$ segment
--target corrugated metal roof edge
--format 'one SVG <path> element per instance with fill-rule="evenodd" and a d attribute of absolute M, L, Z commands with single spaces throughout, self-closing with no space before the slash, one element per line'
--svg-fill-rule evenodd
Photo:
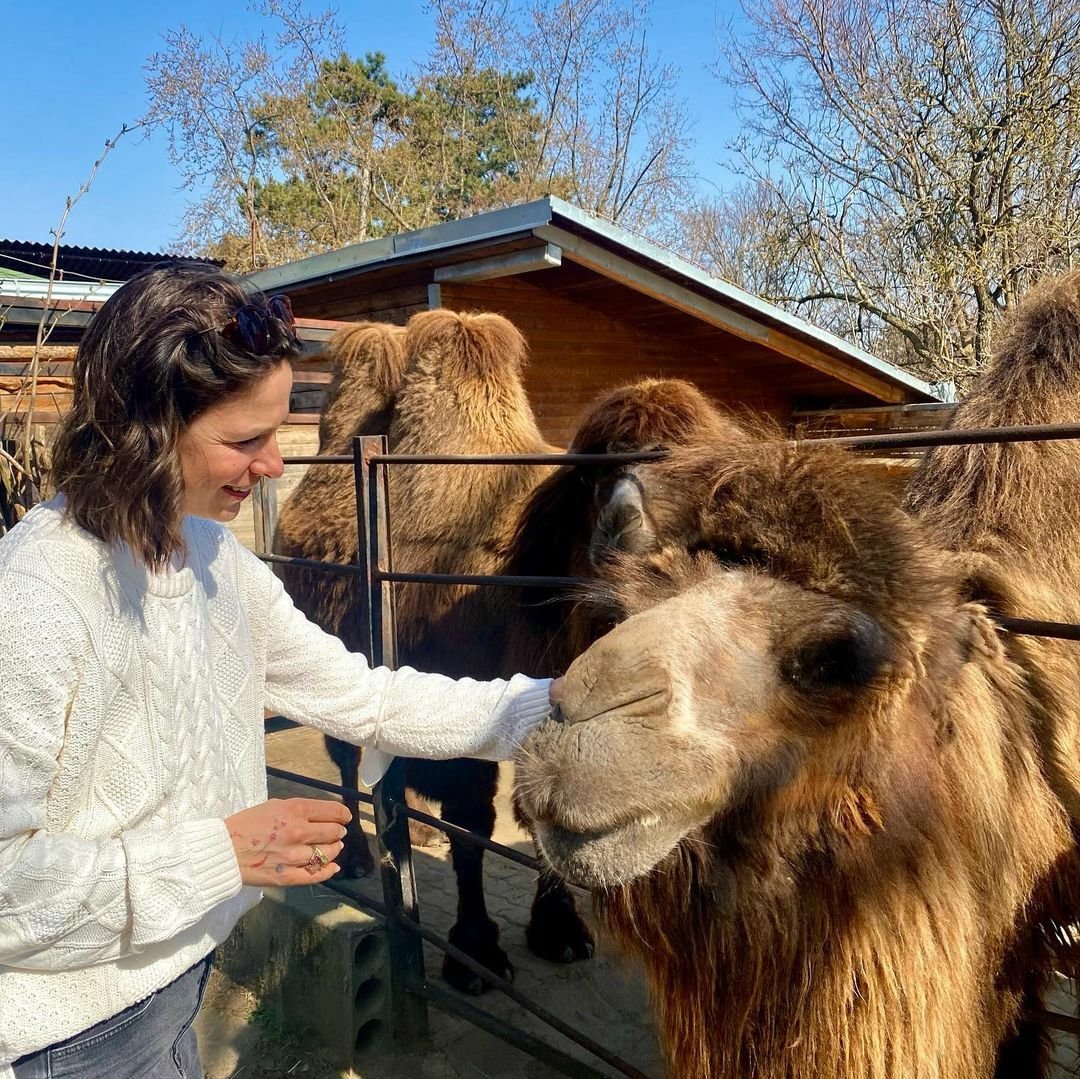
<path fill-rule="evenodd" d="M 552 223 L 552 208 L 550 198 L 536 201 L 455 220 L 392 236 L 356 243 L 342 248 L 248 274 L 245 278 L 264 292 L 300 287 L 346 278 L 367 271 L 380 264 L 415 255 L 488 239 L 495 239 Z"/>
<path fill-rule="evenodd" d="M 941 398 L 930 384 L 844 340 L 730 283 L 707 273 L 687 260 L 631 232 L 556 197 L 550 197 L 377 240 L 363 242 L 247 275 L 250 282 L 267 293 L 351 277 L 406 257 L 551 225 L 567 225 L 618 248 L 622 257 L 637 257 L 665 276 L 683 278 L 680 283 L 773 326 L 791 332 L 934 402 Z"/>
<path fill-rule="evenodd" d="M 61 244 L 59 250 L 64 253 L 86 257 L 125 258 L 148 260 L 169 261 L 191 259 L 222 265 L 222 260 L 207 259 L 191 255 L 92 247 L 77 245 Z M 23 241 L 0 238 L 0 249 L 7 248 L 23 251 L 28 250 L 45 250 L 51 254 L 53 247 L 52 242 Z"/>

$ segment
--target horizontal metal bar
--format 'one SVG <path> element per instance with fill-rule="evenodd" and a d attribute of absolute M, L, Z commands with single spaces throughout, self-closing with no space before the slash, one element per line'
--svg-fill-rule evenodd
<path fill-rule="evenodd" d="M 282 461 L 286 465 L 311 464 L 353 464 L 353 459 L 351 455 L 296 455 L 282 457 Z"/>
<path fill-rule="evenodd" d="M 491 851 L 528 868 L 540 871 L 543 867 L 539 860 L 492 840 L 488 839 L 450 822 L 407 806 L 403 807 L 399 806 L 394 816 L 403 815 L 409 819 L 424 823 L 462 841 Z"/>
<path fill-rule="evenodd" d="M 998 624 L 1008 632 L 1019 635 L 1028 635 L 1076 641 L 1080 641 L 1080 625 L 1071 623 L 1064 623 L 1006 617 L 1002 616 L 994 616 Z"/>
<path fill-rule="evenodd" d="M 419 573 L 374 569 L 372 575 L 381 580 L 404 583 L 488 585 L 498 587 L 558 587 L 569 588 L 578 587 L 590 583 L 587 578 L 543 576 L 479 575 L 427 573 Z"/>
<path fill-rule="evenodd" d="M 584 588 L 596 583 L 592 579 L 580 577 L 438 574 L 374 570 L 380 580 L 408 583 L 485 585 L 510 587 Z M 1080 640 L 1080 624 L 1064 623 L 1030 619 L 1010 618 L 1002 616 L 995 619 L 1003 629 L 1015 634 L 1039 636 L 1071 640 Z"/>
<path fill-rule="evenodd" d="M 321 886 L 326 888 L 342 896 L 358 907 L 388 920 L 390 916 L 387 908 L 383 902 L 356 890 L 356 884 L 350 885 L 333 878 L 323 882 Z"/>
<path fill-rule="evenodd" d="M 454 836 L 463 842 L 483 848 L 539 872 L 543 867 L 538 860 L 497 842 L 478 835 L 435 816 L 405 806 L 398 810 L 399 813 Z M 343 796 L 350 796 L 370 804 L 374 801 L 371 794 L 352 788 L 320 780 L 267 765 L 266 770 L 269 775 Z M 290 723 L 282 717 L 271 717 L 272 719 Z"/>
<path fill-rule="evenodd" d="M 966 445 L 1080 438 L 1080 424 L 1048 424 L 981 428 L 960 428 L 936 431 L 894 432 L 881 434 L 800 440 L 799 445 L 822 444 L 846 447 L 852 449 L 867 449 L 879 447 L 928 447 L 942 445 Z"/>
<path fill-rule="evenodd" d="M 421 465 L 425 464 L 497 465 L 501 464 L 602 465 L 641 462 L 661 459 L 667 456 L 666 451 L 642 451 L 599 454 L 569 453 L 509 454 L 474 455 L 400 454 L 373 455 L 370 459 L 370 465 L 391 464 Z"/>
<path fill-rule="evenodd" d="M 584 1063 L 528 1033 L 518 1029 L 439 986 L 426 983 L 418 986 L 409 987 L 409 991 L 424 997 L 430 1004 L 458 1017 L 504 1041 L 558 1072 L 574 1079 L 596 1079 L 607 1075 Z"/>
<path fill-rule="evenodd" d="M 1080 1018 L 1075 1017 L 1060 1013 L 1042 1009 L 1030 1008 L 1025 1011 L 1028 1020 L 1038 1025 L 1067 1032 L 1076 1035 L 1080 1035 Z"/>
<path fill-rule="evenodd" d="M 867 449 L 883 446 L 918 448 L 940 445 L 966 445 L 1080 438 L 1080 424 L 1047 424 L 955 429 L 798 439 L 792 445 L 826 444 L 854 449 Z M 374 455 L 370 464 L 452 464 L 485 465 L 508 464 L 592 465 L 599 466 L 657 460 L 667 455 L 664 450 L 603 454 L 552 453 L 542 454 L 445 455 L 429 454 L 412 455 L 396 454 Z M 342 464 L 353 463 L 349 455 L 301 455 L 282 458 L 285 464 Z"/>
<path fill-rule="evenodd" d="M 276 564 L 288 565 L 298 568 L 363 576 L 366 571 L 365 567 L 351 564 L 346 564 L 265 553 L 256 553 L 256 557 L 265 562 Z"/>
<path fill-rule="evenodd" d="M 567 1024 L 520 992 L 509 981 L 485 967 L 476 960 L 444 938 L 404 915 L 400 915 L 397 920 L 410 930 L 417 933 L 425 940 L 483 978 L 485 982 L 512 999 L 522 1007 L 561 1034 L 602 1060 L 620 1073 L 636 1079 L 649 1079 L 646 1075 L 599 1044 Z"/>
<path fill-rule="evenodd" d="M 309 786 L 331 793 L 352 797 L 372 805 L 374 801 L 372 794 L 323 781 L 307 776 L 287 771 L 268 765 L 265 768 L 268 774 L 278 778 Z"/>
<path fill-rule="evenodd" d="M 591 579 L 579 577 L 445 574 L 386 571 L 375 569 L 373 575 L 384 581 L 407 583 L 483 585 L 513 587 L 582 588 L 594 583 Z M 995 619 L 1003 629 L 1016 634 L 1080 641 L 1080 624 L 1000 616 Z M 301 568 L 358 575 L 364 574 L 364 567 L 352 565 L 268 554 L 256 554 L 264 562 L 290 565 Z"/>

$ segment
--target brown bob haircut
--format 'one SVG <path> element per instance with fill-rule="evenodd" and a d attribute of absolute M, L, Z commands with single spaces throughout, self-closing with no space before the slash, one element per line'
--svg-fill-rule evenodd
<path fill-rule="evenodd" d="M 206 263 L 179 261 L 155 265 L 131 279 L 109 298 L 92 320 L 80 344 L 75 361 L 73 406 L 62 424 L 53 450 L 52 484 L 67 497 L 67 511 L 80 527 L 108 543 L 123 543 L 150 568 L 162 568 L 173 553 L 182 551 L 183 487 L 178 438 L 192 420 L 212 406 L 251 386 L 297 352 L 299 345 L 291 325 L 275 317 L 259 318 L 263 332 L 255 349 L 248 348 L 233 330 L 237 312 L 265 311 L 266 299 L 232 275 Z"/>

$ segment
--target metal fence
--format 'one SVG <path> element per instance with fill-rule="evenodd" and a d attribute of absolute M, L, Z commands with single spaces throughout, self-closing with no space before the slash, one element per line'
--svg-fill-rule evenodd
<path fill-rule="evenodd" d="M 496 973 L 489 970 L 421 923 L 408 828 L 410 818 L 429 825 L 454 837 L 535 870 L 542 868 L 535 858 L 409 807 L 405 802 L 403 761 L 395 761 L 371 794 L 269 766 L 267 774 L 374 805 L 383 898 L 381 903 L 329 881 L 327 885 L 359 906 L 384 917 L 389 939 L 390 971 L 390 1025 L 393 1038 L 407 1044 L 428 1033 L 428 1004 L 472 1023 L 570 1077 L 601 1077 L 604 1073 L 426 979 L 421 943 L 426 941 L 483 978 L 485 982 L 619 1074 L 647 1079 L 640 1070 L 549 1012 Z M 436 464 L 488 465 L 523 464 L 601 467 L 662 458 L 664 453 L 489 455 L 388 455 L 385 436 L 356 437 L 352 455 L 300 456 L 285 458 L 286 464 L 352 465 L 355 480 L 359 561 L 353 565 L 261 553 L 262 560 L 307 569 L 359 576 L 367 655 L 372 665 L 396 666 L 396 633 L 391 582 L 522 587 L 573 587 L 585 583 L 579 578 L 408 573 L 393 571 L 387 481 L 388 466 Z M 907 432 L 827 438 L 820 442 L 863 450 L 1080 438 L 1080 423 L 959 430 Z M 1080 625 L 1034 619 L 998 618 L 1007 632 L 1080 641 Z M 1070 1016 L 1039 1010 L 1028 1017 L 1046 1026 L 1080 1035 L 1080 1021 Z"/>

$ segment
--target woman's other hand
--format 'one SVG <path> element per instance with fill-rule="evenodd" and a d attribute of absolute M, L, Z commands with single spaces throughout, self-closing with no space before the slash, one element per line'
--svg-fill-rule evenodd
<path fill-rule="evenodd" d="M 341 803 L 323 799 L 292 798 L 271 800 L 228 817 L 225 822 L 236 853 L 243 884 L 257 886 L 277 885 L 282 886 L 319 883 L 329 879 L 340 870 L 335 861 L 342 849 L 345 826 L 350 820 L 350 811 Z"/>

